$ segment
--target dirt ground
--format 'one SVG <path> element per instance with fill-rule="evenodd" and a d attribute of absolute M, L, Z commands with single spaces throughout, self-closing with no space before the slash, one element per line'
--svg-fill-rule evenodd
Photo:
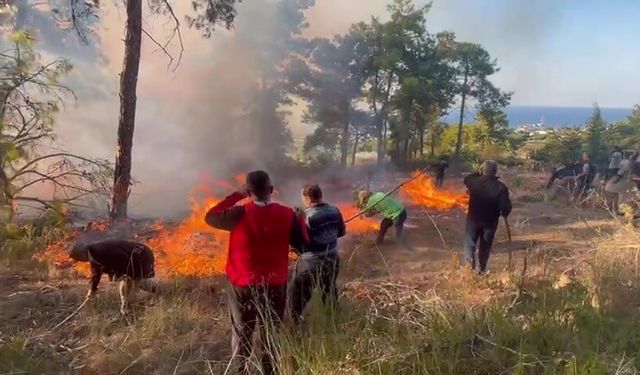
<path fill-rule="evenodd" d="M 2 266 L 0 270 L 0 344 L 22 346 L 15 358 L 0 357 L 0 361 L 33 361 L 38 363 L 38 369 L 47 369 L 52 362 L 57 363 L 56 369 L 66 368 L 68 372 L 91 373 L 136 373 L 150 369 L 148 363 L 165 357 L 169 367 L 153 366 L 153 371 L 171 371 L 177 363 L 189 363 L 189 358 L 202 358 L 206 352 L 207 364 L 217 370 L 227 355 L 228 326 L 223 283 L 220 279 L 191 285 L 188 281 L 172 282 L 181 291 L 180 302 L 146 294 L 139 295 L 138 319 L 133 328 L 118 315 L 115 284 L 103 280 L 98 305 L 81 312 L 69 322 L 52 332 L 49 330 L 77 307 L 86 292 L 86 281 L 63 272 L 48 270 L 40 266 L 27 266 L 18 271 Z M 373 244 L 374 233 L 346 239 L 342 243 L 341 284 L 387 280 L 428 289 L 439 283 L 441 273 L 459 261 L 464 229 L 464 213 L 460 211 L 434 212 L 409 205 L 408 210 L 407 235 L 413 251 L 400 249 L 393 242 L 393 231 L 389 233 L 386 243 L 379 247 Z M 523 193 L 513 195 L 514 209 L 510 217 L 512 241 L 508 242 L 504 224 L 500 224 L 489 269 L 495 275 L 507 266 L 509 250 L 513 252 L 514 264 L 520 264 L 527 250 L 546 250 L 555 257 L 558 267 L 562 266 L 562 254 L 587 249 L 591 239 L 605 231 L 611 231 L 615 222 L 604 210 L 592 208 L 574 208 L 561 201 L 545 202 L 540 194 Z M 160 336 L 167 346 L 129 338 L 143 332 L 146 341 Z M 206 323 L 192 323 L 185 314 L 200 320 L 206 316 Z M 189 373 L 190 367 L 177 372 Z M 190 348 L 185 356 L 184 344 Z"/>

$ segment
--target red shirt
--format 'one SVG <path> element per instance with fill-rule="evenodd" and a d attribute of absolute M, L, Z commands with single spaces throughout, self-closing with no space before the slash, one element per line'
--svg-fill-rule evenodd
<path fill-rule="evenodd" d="M 288 254 L 290 245 L 296 249 L 300 249 L 307 241 L 307 235 L 305 227 L 292 209 L 277 203 L 271 203 L 251 202 L 242 206 L 235 206 L 244 197 L 238 193 L 233 193 L 215 206 L 207 213 L 206 218 L 207 223 L 216 228 L 230 231 L 229 251 L 226 267 L 227 278 L 235 286 L 245 286 L 262 284 L 273 285 L 281 285 L 286 283 L 288 275 Z"/>

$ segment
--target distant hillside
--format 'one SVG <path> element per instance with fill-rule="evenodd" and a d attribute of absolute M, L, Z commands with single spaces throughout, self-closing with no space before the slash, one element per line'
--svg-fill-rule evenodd
<path fill-rule="evenodd" d="M 511 106 L 506 110 L 509 120 L 510 127 L 516 127 L 525 124 L 534 124 L 542 122 L 547 126 L 552 127 L 562 127 L 578 125 L 583 125 L 593 112 L 593 107 L 554 107 L 532 106 Z M 604 120 L 608 122 L 613 122 L 626 118 L 631 112 L 632 108 L 601 108 Z M 455 110 L 443 119 L 448 123 L 457 123 L 459 114 Z M 465 116 L 465 121 L 472 121 L 475 115 L 471 109 Z"/>

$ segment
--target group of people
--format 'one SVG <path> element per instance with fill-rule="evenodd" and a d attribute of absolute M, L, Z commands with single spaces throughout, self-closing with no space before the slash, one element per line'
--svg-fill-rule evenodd
<path fill-rule="evenodd" d="M 338 296 L 336 281 L 340 267 L 338 239 L 346 234 L 345 220 L 337 207 L 324 202 L 322 189 L 317 185 L 306 185 L 302 190 L 303 208 L 292 208 L 272 201 L 273 187 L 270 176 L 265 171 L 254 171 L 247 174 L 243 188 L 229 195 L 208 211 L 204 220 L 213 227 L 230 232 L 226 272 L 229 283 L 228 299 L 232 336 L 231 340 L 232 354 L 230 366 L 244 372 L 248 367 L 254 333 L 258 333 L 262 353 L 261 366 L 264 374 L 274 373 L 274 341 L 267 337 L 266 327 L 278 328 L 288 311 L 294 324 L 301 324 L 304 320 L 303 311 L 317 289 L 325 304 L 335 306 Z M 492 161 L 485 161 L 479 172 L 466 176 L 464 182 L 470 193 L 464 248 L 465 261 L 480 273 L 485 271 L 500 216 L 508 216 L 512 209 L 508 189 L 497 177 L 497 164 Z M 121 309 L 125 312 L 131 295 L 143 280 L 154 276 L 154 259 L 152 250 L 140 243 L 118 240 L 107 240 L 91 243 L 77 242 L 69 253 L 73 259 L 90 263 L 92 273 L 88 298 L 94 296 L 102 274 L 108 274 L 112 280 L 120 280 Z M 407 210 L 400 202 L 385 193 L 363 191 L 358 194 L 358 206 L 368 217 L 379 213 L 382 217 L 376 244 L 382 243 L 387 230 L 394 226 L 397 242 L 409 250 L 404 233 Z M 299 255 L 292 272 L 289 276 L 289 254 L 291 248 Z"/>
<path fill-rule="evenodd" d="M 335 305 L 338 295 L 336 281 L 340 266 L 338 239 L 346 234 L 346 225 L 341 212 L 334 206 L 324 202 L 322 190 L 319 185 L 307 185 L 302 190 L 302 200 L 304 208 L 294 209 L 272 201 L 273 186 L 269 175 L 264 170 L 247 173 L 245 188 L 233 193 L 209 210 L 205 218 L 207 223 L 215 228 L 230 231 L 230 238 L 226 271 L 229 283 L 229 306 L 232 329 L 232 359 L 230 363 L 244 370 L 252 350 L 252 337 L 257 328 L 262 350 L 261 366 L 264 373 L 273 373 L 273 341 L 265 337 L 265 326 L 278 327 L 283 320 L 288 306 L 292 321 L 296 324 L 302 323 L 304 310 L 315 290 L 319 290 L 323 303 Z M 383 216 L 377 241 L 381 244 L 389 227 L 395 227 L 397 240 L 405 244 L 403 229 L 407 214 L 405 207 L 396 200 L 381 193 L 361 192 L 359 206 L 370 216 L 378 213 Z M 288 277 L 289 253 L 290 247 L 299 255 L 290 278 Z M 251 198 L 248 203 L 238 204 L 244 198 Z"/>
<path fill-rule="evenodd" d="M 578 162 L 567 160 L 563 166 L 555 170 L 551 175 L 547 185 L 547 189 L 554 187 L 559 188 L 563 188 L 571 193 L 572 198 L 577 199 L 581 199 L 587 194 L 598 174 L 597 167 L 592 163 L 591 156 L 588 152 L 584 152 Z"/>
<path fill-rule="evenodd" d="M 563 188 L 571 193 L 572 198 L 578 200 L 584 198 L 590 188 L 594 187 L 599 175 L 603 177 L 605 192 L 618 195 L 617 202 L 625 201 L 628 194 L 634 187 L 640 189 L 640 147 L 630 154 L 628 159 L 624 159 L 624 154 L 620 147 L 615 146 L 610 156 L 608 167 L 605 172 L 600 174 L 596 165 L 592 161 L 591 156 L 588 152 L 583 153 L 581 158 L 578 162 L 568 161 L 561 167 L 553 171 L 547 184 L 547 189 L 554 188 L 556 192 L 558 188 Z"/>

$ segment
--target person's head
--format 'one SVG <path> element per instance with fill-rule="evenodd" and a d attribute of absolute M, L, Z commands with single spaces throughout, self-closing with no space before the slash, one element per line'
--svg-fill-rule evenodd
<path fill-rule="evenodd" d="M 571 160 L 566 160 L 564 164 L 565 167 L 570 167 L 574 165 L 575 163 Z"/>
<path fill-rule="evenodd" d="M 74 260 L 80 262 L 89 262 L 88 245 L 85 241 L 76 241 L 73 245 L 69 252 L 69 257 Z"/>
<path fill-rule="evenodd" d="M 259 201 L 269 201 L 273 192 L 273 188 L 269 174 L 266 172 L 261 170 L 249 172 L 246 176 L 246 186 L 248 191 L 253 199 Z"/>
<path fill-rule="evenodd" d="M 302 192 L 302 198 L 303 202 L 306 207 L 310 207 L 320 203 L 322 203 L 323 194 L 321 189 L 318 184 L 313 184 L 309 185 L 304 185 Z"/>
<path fill-rule="evenodd" d="M 359 192 L 358 197 L 358 204 L 359 206 L 363 206 L 367 204 L 369 199 L 372 194 L 371 192 L 364 190 L 363 190 Z"/>
<path fill-rule="evenodd" d="M 482 163 L 482 164 L 480 168 L 480 172 L 482 175 L 491 176 L 496 176 L 497 174 L 498 169 L 498 165 L 496 161 L 491 160 L 487 160 Z"/>
<path fill-rule="evenodd" d="M 587 162 L 591 160 L 591 155 L 587 152 L 583 152 L 582 156 L 582 160 L 585 162 Z"/>
<path fill-rule="evenodd" d="M 614 146 L 614 152 L 621 152 L 621 148 L 618 146 Z"/>

